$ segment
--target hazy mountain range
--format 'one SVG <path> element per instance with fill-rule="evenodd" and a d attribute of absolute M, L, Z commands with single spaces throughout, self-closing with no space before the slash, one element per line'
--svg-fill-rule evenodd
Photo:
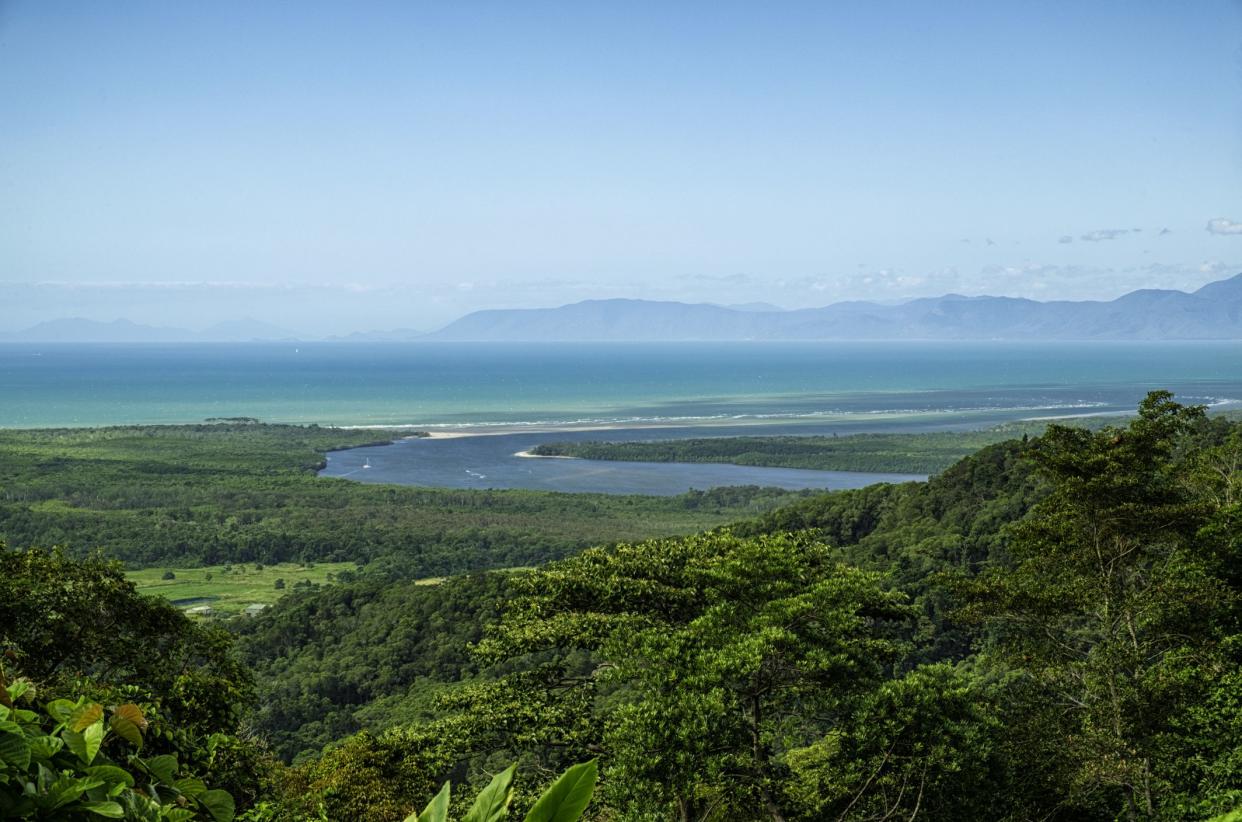
<path fill-rule="evenodd" d="M 853 301 L 809 309 L 784 310 L 764 302 L 730 306 L 630 299 L 591 300 L 554 308 L 475 311 L 428 335 L 409 329 L 358 332 L 329 340 L 364 342 L 425 340 L 446 341 L 572 341 L 904 340 L 1141 340 L 1242 339 L 1242 274 L 1206 285 L 1194 292 L 1148 289 L 1135 291 L 1110 301 L 1041 301 L 1005 297 L 948 295 L 893 304 Z M 47 342 L 230 342 L 294 340 L 299 335 L 253 318 L 221 323 L 201 331 L 140 325 L 122 319 L 109 322 L 80 319 L 46 321 L 21 332 L 0 334 L 0 341 Z"/>
<path fill-rule="evenodd" d="M 551 309 L 494 310 L 473 312 L 424 338 L 433 340 L 526 341 L 800 340 L 895 340 L 904 339 L 955 340 L 1071 340 L 1242 339 L 1242 275 L 1203 286 L 1195 292 L 1143 289 L 1109 301 L 1040 301 L 1003 297 L 947 295 L 891 305 L 854 301 L 812 309 L 760 311 L 711 305 L 619 299 L 586 301 Z"/>

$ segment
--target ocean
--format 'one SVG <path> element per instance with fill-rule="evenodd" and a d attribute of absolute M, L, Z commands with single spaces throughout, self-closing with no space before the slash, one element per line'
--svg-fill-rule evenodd
<path fill-rule="evenodd" d="M 1148 390 L 1168 387 L 1184 401 L 1226 407 L 1242 400 L 1242 344 L 1229 342 L 954 343 L 950 342 L 697 344 L 289 343 L 144 345 L 0 344 L 0 427 L 90 426 L 141 423 L 195 423 L 211 417 L 250 416 L 266 421 L 358 426 L 401 425 L 431 429 L 483 430 L 578 426 L 828 425 L 844 431 L 964 427 L 1021 418 L 1129 411 Z"/>

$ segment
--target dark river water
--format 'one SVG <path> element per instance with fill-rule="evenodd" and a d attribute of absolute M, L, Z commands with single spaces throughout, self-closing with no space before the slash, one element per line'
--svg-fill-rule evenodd
<path fill-rule="evenodd" d="M 514 455 L 545 442 L 592 440 L 625 441 L 748 433 L 755 434 L 754 428 L 733 429 L 680 427 L 668 429 L 616 429 L 605 431 L 537 432 L 436 439 L 403 439 L 391 445 L 359 448 L 330 453 L 321 476 L 342 477 L 361 482 L 476 489 L 517 488 L 559 491 L 622 494 L 676 495 L 694 489 L 742 485 L 774 486 L 789 489 L 843 489 L 860 487 L 879 482 L 901 482 L 926 479 L 920 475 L 825 471 L 716 464 L 613 462 L 552 458 L 525 458 Z M 803 427 L 799 433 L 816 433 Z M 770 428 L 762 433 L 778 433 Z"/>

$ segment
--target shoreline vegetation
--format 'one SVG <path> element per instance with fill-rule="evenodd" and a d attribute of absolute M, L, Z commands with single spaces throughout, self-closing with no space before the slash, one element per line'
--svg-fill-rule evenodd
<path fill-rule="evenodd" d="M 384 577 L 422 578 L 542 563 L 599 544 L 691 533 L 762 513 L 806 494 L 756 486 L 697 491 L 670 497 L 581 494 L 528 490 L 469 490 L 359 483 L 317 476 L 329 451 L 393 442 L 378 431 L 236 422 L 177 426 L 127 426 L 92 429 L 0 429 L 0 533 L 12 548 L 61 545 L 77 557 L 101 550 L 132 568 L 186 568 L 242 563 L 309 563 L 358 562 Z"/>
<path fill-rule="evenodd" d="M 1026 421 L 1002 424 L 978 431 L 946 431 L 907 433 L 860 433 L 837 436 L 815 435 L 791 435 L 712 437 L 626 442 L 612 442 L 600 440 L 544 443 L 513 455 L 525 458 L 570 458 L 601 461 L 720 463 L 746 466 L 879 473 L 936 474 L 985 447 L 1009 440 L 1040 436 L 1047 429 L 1048 421 Z M 1094 429 L 1118 421 L 1119 417 L 1070 418 L 1056 422 Z"/>

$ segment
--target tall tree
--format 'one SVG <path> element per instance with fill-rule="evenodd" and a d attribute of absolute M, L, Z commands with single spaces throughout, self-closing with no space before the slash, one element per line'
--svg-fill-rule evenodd
<path fill-rule="evenodd" d="M 1203 682 L 1195 673 L 1214 659 L 1227 632 L 1227 616 L 1235 593 L 1219 575 L 1216 557 L 1199 536 L 1213 509 L 1186 481 L 1190 467 L 1178 452 L 1186 433 L 1203 417 L 1203 409 L 1176 404 L 1168 392 L 1153 392 L 1141 403 L 1138 416 L 1129 426 L 1095 432 L 1052 425 L 1032 451 L 1040 470 L 1051 483 L 1051 492 L 1014 531 L 1011 545 L 1014 567 L 985 573 L 973 587 L 973 604 L 965 612 L 982 618 L 993 630 L 992 656 L 1028 674 L 1047 709 L 1040 712 L 1041 732 L 1057 740 L 1069 804 L 1085 808 L 1116 809 L 1132 820 L 1155 817 L 1176 790 L 1161 753 L 1177 713 L 1197 698 Z"/>
<path fill-rule="evenodd" d="M 928 671 L 884 688 L 904 650 L 901 638 L 913 615 L 902 594 L 886 589 L 880 575 L 845 566 L 812 534 L 777 534 L 746 538 L 719 531 L 693 537 L 592 550 L 526 577 L 527 590 L 480 648 L 485 657 L 528 668 L 499 682 L 480 687 L 460 706 L 488 727 L 488 744 L 504 743 L 493 732 L 500 727 L 513 750 L 536 756 L 598 754 L 604 769 L 603 798 L 623 819 L 729 819 L 913 818 L 931 807 L 933 793 L 945 808 L 956 807 L 947 775 L 968 770 L 975 781 L 979 770 L 965 760 L 987 751 L 978 741 L 982 721 L 969 707 L 971 696 L 960 680 L 943 671 Z"/>

